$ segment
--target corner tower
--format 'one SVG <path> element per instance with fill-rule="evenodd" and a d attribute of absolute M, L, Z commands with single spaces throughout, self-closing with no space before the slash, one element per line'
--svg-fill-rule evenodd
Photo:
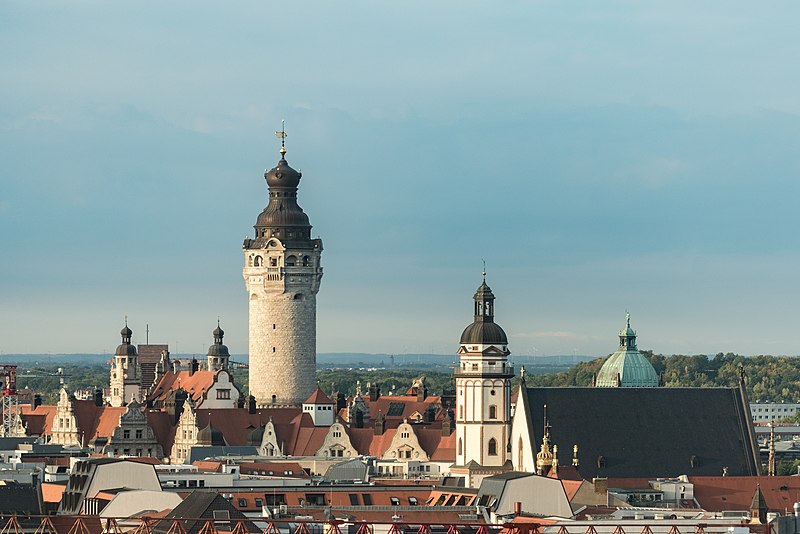
<path fill-rule="evenodd" d="M 245 263 L 243 274 L 249 299 L 249 389 L 259 405 L 300 405 L 316 389 L 316 297 L 322 275 L 320 260 L 323 247 L 320 238 L 312 239 L 309 219 L 297 202 L 297 191 L 302 174 L 290 167 L 285 158 L 286 151 L 282 143 L 278 165 L 264 173 L 269 189 L 269 203 L 255 221 L 255 239 L 245 239 L 243 246 Z M 279 137 L 285 137 L 284 132 L 278 132 Z"/>
<path fill-rule="evenodd" d="M 486 476 L 504 471 L 508 457 L 507 446 L 509 442 L 511 417 L 510 410 L 511 379 L 514 371 L 507 359 L 509 354 L 507 336 L 503 330 L 494 320 L 494 303 L 495 297 L 484 279 L 474 296 L 474 320 L 462 333 L 458 350 L 459 362 L 455 371 L 456 389 L 456 463 L 452 471 L 467 474 L 469 487 L 479 483 L 478 476 Z"/>
<path fill-rule="evenodd" d="M 111 364 L 110 381 L 110 402 L 111 406 L 119 407 L 124 405 L 141 394 L 141 374 L 136 346 L 131 343 L 132 331 L 128 326 L 126 320 L 125 325 L 120 333 L 122 342 L 117 348 Z"/>

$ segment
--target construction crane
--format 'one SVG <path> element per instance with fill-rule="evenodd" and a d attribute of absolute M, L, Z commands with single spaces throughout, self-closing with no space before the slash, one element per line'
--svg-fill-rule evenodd
<path fill-rule="evenodd" d="M 2 437 L 8 437 L 16 435 L 15 426 L 19 418 L 19 400 L 16 387 L 17 365 L 4 365 L 0 367 L 0 380 L 2 380 L 2 398 L 1 402 L 2 406 Z"/>
<path fill-rule="evenodd" d="M 2 397 L 0 401 L 2 416 L 2 429 L 0 433 L 3 437 L 11 437 L 16 435 L 16 426 L 21 416 L 19 405 L 19 398 L 17 390 L 18 365 L 2 365 L 0 368 L 0 381 L 2 381 Z M 63 368 L 58 368 L 56 372 L 49 372 L 41 370 L 28 371 L 21 375 L 23 377 L 59 377 L 60 386 L 65 385 L 65 379 L 70 375 L 64 372 Z"/>

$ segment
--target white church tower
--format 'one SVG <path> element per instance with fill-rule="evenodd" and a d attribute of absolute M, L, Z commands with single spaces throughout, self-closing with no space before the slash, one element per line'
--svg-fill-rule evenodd
<path fill-rule="evenodd" d="M 255 239 L 246 239 L 243 245 L 245 263 L 243 274 L 249 299 L 249 389 L 259 405 L 289 405 L 300 406 L 316 388 L 316 297 L 322 275 L 321 259 L 322 243 L 319 238 L 312 239 L 309 219 L 297 202 L 297 191 L 302 174 L 290 167 L 285 158 L 286 150 L 282 143 L 281 158 L 276 167 L 266 171 L 264 175 L 269 187 L 269 203 L 255 221 Z M 279 137 L 286 137 L 283 131 L 278 133 Z"/>
<path fill-rule="evenodd" d="M 494 303 L 495 297 L 486 282 L 484 272 L 484 279 L 474 296 L 474 321 L 463 331 L 458 351 L 459 363 L 455 371 L 456 393 L 456 464 L 450 469 L 453 474 L 465 476 L 468 486 L 477 487 L 483 477 L 511 470 L 507 449 L 509 441 L 511 417 L 510 409 L 511 381 L 513 369 L 506 360 L 509 354 L 507 336 L 501 327 L 494 322 Z"/>

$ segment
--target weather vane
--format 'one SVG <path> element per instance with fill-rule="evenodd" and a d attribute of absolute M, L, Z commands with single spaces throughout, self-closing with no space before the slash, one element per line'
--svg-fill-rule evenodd
<path fill-rule="evenodd" d="M 286 154 L 285 143 L 285 139 L 287 135 L 285 131 L 285 120 L 282 120 L 282 127 L 280 131 L 275 132 L 276 137 L 281 138 L 281 147 L 280 152 L 282 156 Z"/>

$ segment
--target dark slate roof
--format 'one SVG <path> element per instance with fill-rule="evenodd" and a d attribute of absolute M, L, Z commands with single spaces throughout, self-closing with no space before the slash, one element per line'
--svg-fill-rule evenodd
<path fill-rule="evenodd" d="M 31 484 L 25 484 L 12 482 L 8 482 L 0 486 L 0 514 L 28 514 L 37 515 L 42 513 L 39 496 L 36 487 Z"/>
<path fill-rule="evenodd" d="M 187 534 L 198 534 L 203 527 L 205 522 L 198 519 L 214 519 L 215 512 L 228 511 L 230 519 L 247 519 L 245 515 L 219 494 L 212 491 L 193 491 L 177 506 L 167 515 L 165 519 L 195 518 L 195 521 L 186 521 L 183 525 Z M 156 533 L 167 533 L 172 523 L 168 521 L 161 521 L 156 526 Z M 259 533 L 260 529 L 248 520 L 242 523 L 246 532 Z M 217 530 L 224 529 L 229 531 L 234 528 L 235 523 L 231 523 L 229 528 L 216 523 Z M 219 512 L 216 517 L 220 518 Z"/>
<path fill-rule="evenodd" d="M 551 427 L 551 443 L 558 445 L 565 461 L 569 461 L 573 444 L 579 447 L 580 474 L 587 479 L 595 477 L 665 477 L 682 475 L 721 475 L 725 466 L 731 476 L 757 474 L 757 457 L 746 400 L 738 388 L 564 388 L 529 388 L 525 390 L 528 426 L 535 454 L 541 442 L 543 427 L 543 406 L 547 404 L 547 414 Z"/>

